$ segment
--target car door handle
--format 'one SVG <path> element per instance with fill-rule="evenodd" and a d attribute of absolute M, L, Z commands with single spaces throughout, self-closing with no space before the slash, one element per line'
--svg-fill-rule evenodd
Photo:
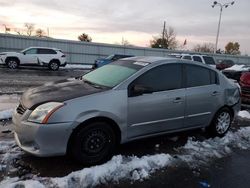
<path fill-rule="evenodd" d="M 178 103 L 182 102 L 182 101 L 181 97 L 176 97 L 173 101 L 173 103 Z"/>
<path fill-rule="evenodd" d="M 218 95 L 220 93 L 217 91 L 213 91 L 211 95 L 214 96 Z"/>

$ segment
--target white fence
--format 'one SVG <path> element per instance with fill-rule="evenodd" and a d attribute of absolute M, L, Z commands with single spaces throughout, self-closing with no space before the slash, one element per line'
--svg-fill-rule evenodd
<path fill-rule="evenodd" d="M 68 40 L 55 39 L 47 38 L 31 37 L 15 35 L 7 34 L 0 34 L 0 52 L 7 51 L 19 51 L 25 48 L 33 46 L 49 47 L 53 47 L 61 49 L 67 56 L 68 60 L 68 63 L 81 64 L 93 64 L 95 59 L 107 56 L 111 54 L 121 54 L 141 56 L 166 56 L 170 53 L 181 53 L 184 51 L 175 51 L 163 49 L 158 49 L 138 47 L 134 47 L 118 45 L 98 43 L 92 43 Z M 229 59 L 233 60 L 236 63 L 240 63 L 250 64 L 250 57 L 246 56 L 237 56 L 217 54 L 208 54 L 213 56 L 216 60 Z M 183 52 L 186 53 L 191 53 L 189 52 Z"/>

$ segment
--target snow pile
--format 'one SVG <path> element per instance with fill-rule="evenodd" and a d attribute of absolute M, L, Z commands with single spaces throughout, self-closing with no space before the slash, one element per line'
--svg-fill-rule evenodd
<path fill-rule="evenodd" d="M 227 70 L 240 71 L 248 71 L 250 68 L 250 67 L 249 67 L 245 65 L 232 65 L 234 66 L 224 69 Z"/>
<path fill-rule="evenodd" d="M 249 111 L 243 110 L 245 111 L 240 111 L 238 114 L 239 117 L 247 119 L 250 119 L 250 115 Z"/>
<path fill-rule="evenodd" d="M 237 132 L 230 132 L 222 138 L 212 138 L 202 141 L 197 141 L 192 138 L 189 138 L 186 144 L 179 148 L 175 149 L 177 153 L 176 155 L 164 154 L 166 153 L 144 156 L 139 158 L 135 156 L 127 157 L 119 155 L 115 156 L 108 162 L 102 165 L 95 166 L 71 173 L 65 177 L 57 178 L 41 178 L 34 176 L 32 182 L 31 180 L 21 181 L 17 180 L 13 181 L 4 180 L 0 185 L 8 185 L 9 187 L 22 186 L 28 187 L 32 185 L 39 187 L 45 186 L 46 187 L 90 187 L 105 184 L 112 182 L 118 183 L 120 180 L 127 179 L 133 181 L 143 180 L 149 178 L 151 174 L 158 170 L 169 166 L 174 165 L 178 162 L 184 162 L 193 167 L 202 164 L 207 164 L 211 159 L 223 157 L 231 153 L 234 148 L 243 149 L 250 149 L 250 127 L 240 128 Z"/>
<path fill-rule="evenodd" d="M 68 64 L 64 67 L 60 67 L 63 69 L 91 69 L 92 67 L 92 65 L 88 65 L 76 64 Z"/>
<path fill-rule="evenodd" d="M 206 141 L 199 142 L 201 141 L 196 141 L 191 138 L 189 138 L 187 143 L 183 147 L 178 149 L 182 154 L 178 155 L 177 157 L 181 160 L 187 163 L 191 166 L 196 166 L 200 164 L 207 164 L 208 161 L 212 158 L 221 158 L 232 152 L 232 148 L 246 149 L 250 149 L 250 127 L 245 127 L 247 128 L 242 128 L 236 132 L 235 133 L 231 132 L 229 132 L 222 138 L 218 138 L 218 137 L 205 140 Z"/>
<path fill-rule="evenodd" d="M 13 161 L 13 160 L 18 158 L 20 156 L 21 152 L 21 151 L 17 146 L 14 141 L 0 141 L 0 172 L 5 170 L 9 164 L 10 165 Z M 0 182 L 0 186 L 1 188 L 1 184 Z"/>
<path fill-rule="evenodd" d="M 145 156 L 140 158 L 136 157 L 124 157 L 120 155 L 114 157 L 107 163 L 102 165 L 84 169 L 80 171 L 74 172 L 65 177 L 61 178 L 55 178 L 52 180 L 53 186 L 58 187 L 76 187 L 80 185 L 83 187 L 90 187 L 111 182 L 116 182 L 118 183 L 120 179 L 141 180 L 147 178 L 155 171 L 164 167 L 171 163 L 172 157 L 168 154 L 155 154 L 157 155 Z"/>
<path fill-rule="evenodd" d="M 0 186 L 1 186 L 5 188 L 19 188 L 17 187 L 24 188 L 45 188 L 45 186 L 38 181 L 34 180 L 18 181 L 20 182 L 15 183 L 13 183 L 17 181 L 17 178 L 10 178 L 6 180 L 1 183 Z"/>
<path fill-rule="evenodd" d="M 13 109 L 10 109 L 6 110 L 0 111 L 0 120 L 9 119 L 11 118 L 14 110 Z"/>

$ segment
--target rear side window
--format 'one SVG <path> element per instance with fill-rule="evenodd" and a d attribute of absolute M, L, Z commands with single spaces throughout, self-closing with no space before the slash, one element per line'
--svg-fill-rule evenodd
<path fill-rule="evenodd" d="M 38 54 L 57 54 L 57 52 L 51 49 L 38 49 Z"/>
<path fill-rule="evenodd" d="M 182 88 L 182 65 L 180 64 L 172 64 L 170 65 L 162 65 L 152 69 L 142 75 L 137 79 L 135 81 L 133 84 L 141 85 L 149 88 L 154 92 L 170 90 L 178 89 Z"/>
<path fill-rule="evenodd" d="M 211 81 L 210 80 L 210 70 L 202 67 L 190 65 L 186 65 L 186 86 L 189 87 L 195 87 L 199 86 L 210 85 Z"/>
<path fill-rule="evenodd" d="M 197 56 L 193 56 L 193 61 L 199 62 L 203 62 L 202 61 L 201 57 Z"/>
<path fill-rule="evenodd" d="M 191 56 L 185 56 L 181 59 L 192 60 Z"/>
<path fill-rule="evenodd" d="M 208 56 L 203 56 L 203 58 L 206 64 L 215 65 L 215 62 L 213 58 Z"/>
<path fill-rule="evenodd" d="M 219 84 L 219 82 L 217 74 L 215 71 L 210 70 L 210 84 Z"/>

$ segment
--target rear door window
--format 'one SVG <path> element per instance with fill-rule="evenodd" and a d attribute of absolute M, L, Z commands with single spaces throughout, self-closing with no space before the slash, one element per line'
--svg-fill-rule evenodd
<path fill-rule="evenodd" d="M 211 84 L 210 75 L 210 70 L 203 67 L 192 65 L 187 65 L 185 66 L 186 78 L 186 87 L 193 87 L 209 85 Z"/>
<path fill-rule="evenodd" d="M 193 56 L 193 61 L 199 62 L 203 62 L 202 61 L 201 57 L 197 56 Z"/>
<path fill-rule="evenodd" d="M 39 50 L 38 48 L 38 54 L 56 54 L 56 51 L 55 51 L 51 49 L 44 49 L 40 48 Z"/>
<path fill-rule="evenodd" d="M 206 64 L 215 65 L 215 61 L 214 61 L 213 57 L 205 56 L 203 56 L 203 58 Z"/>

